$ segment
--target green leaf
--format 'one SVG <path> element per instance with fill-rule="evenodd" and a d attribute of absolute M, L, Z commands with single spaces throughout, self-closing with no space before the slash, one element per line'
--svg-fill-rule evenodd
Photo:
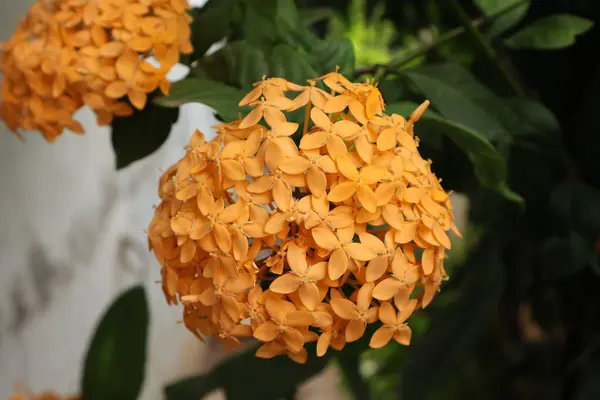
<path fill-rule="evenodd" d="M 183 104 L 190 103 L 202 103 L 212 108 L 223 118 L 227 121 L 237 120 L 239 111 L 238 103 L 244 97 L 244 93 L 238 89 L 203 77 L 191 77 L 178 82 L 174 83 L 170 91 L 169 96 L 155 98 L 155 103 L 167 107 L 178 107 Z"/>
<path fill-rule="evenodd" d="M 433 107 L 439 110 L 441 114 L 455 122 L 471 128 L 488 139 L 505 136 L 506 132 L 499 119 L 495 117 L 496 108 L 505 108 L 498 96 L 482 85 L 466 70 L 457 64 L 442 64 L 440 65 L 431 65 L 405 70 L 401 72 L 412 81 L 431 102 Z"/>
<path fill-rule="evenodd" d="M 335 15 L 335 11 L 329 7 L 311 7 L 313 8 L 304 9 L 299 11 L 300 14 L 300 18 L 304 25 L 310 26 L 316 23 L 330 18 Z"/>
<path fill-rule="evenodd" d="M 231 62 L 229 69 L 232 75 L 231 80 L 237 84 L 241 88 L 247 91 L 251 90 L 253 84 L 261 80 L 262 76 L 268 74 L 268 66 L 263 52 L 243 41 L 235 41 L 222 50 L 229 52 L 228 58 Z"/>
<path fill-rule="evenodd" d="M 228 400 L 244 400 L 248 399 L 277 400 L 288 395 L 300 384 L 311 377 L 321 372 L 326 365 L 328 360 L 327 356 L 320 358 L 316 356 L 316 347 L 314 343 L 306 346 L 309 354 L 307 363 L 303 365 L 293 362 L 286 356 L 279 356 L 272 359 L 262 359 L 255 356 L 256 346 L 228 358 L 215 367 L 206 375 L 191 377 L 167 386 L 165 390 L 167 400 L 178 400 L 199 399 L 217 388 L 223 388 Z"/>
<path fill-rule="evenodd" d="M 470 254 L 464 266 L 461 267 L 462 277 L 455 292 L 457 298 L 448 305 L 437 310 L 434 314 L 428 329 L 423 335 L 412 343 L 403 371 L 401 389 L 401 399 L 419 400 L 430 399 L 432 391 L 441 387 L 452 373 L 466 360 L 482 338 L 489 323 L 494 316 L 503 291 L 504 284 L 503 268 L 501 262 L 498 237 L 494 235 L 489 235 L 481 240 L 476 248 Z"/>
<path fill-rule="evenodd" d="M 353 75 L 355 68 L 355 57 L 353 44 L 348 38 L 337 38 L 335 39 L 329 39 L 321 41 L 314 49 L 312 53 L 315 58 L 315 67 L 319 72 L 323 74 L 334 71 L 337 65 L 341 68 L 339 72 L 349 77 Z"/>
<path fill-rule="evenodd" d="M 318 73 L 314 70 L 308 61 L 306 55 L 301 53 L 289 45 L 282 44 L 275 46 L 269 58 L 270 74 L 272 76 L 281 77 L 293 82 L 301 85 L 306 84 L 306 79 L 314 79 L 318 77 Z"/>
<path fill-rule="evenodd" d="M 232 32 L 230 26 L 233 14 L 231 9 L 236 6 L 236 2 L 232 0 L 211 0 L 205 6 L 200 9 L 196 8 L 192 10 L 191 14 L 193 17 L 191 40 L 193 45 L 193 59 L 196 60 L 202 57 L 211 46 L 227 36 Z"/>
<path fill-rule="evenodd" d="M 562 220 L 566 224 L 575 228 L 580 231 L 599 236 L 600 232 L 600 191 L 582 181 L 576 180 L 569 180 L 559 184 L 553 191 L 550 198 L 550 203 L 553 210 Z"/>
<path fill-rule="evenodd" d="M 507 168 L 505 160 L 485 137 L 469 127 L 445 118 L 431 110 L 427 110 L 422 116 L 415 129 L 418 137 L 419 125 L 447 136 L 462 150 L 466 153 L 472 163 L 475 170 L 475 174 L 482 185 L 495 190 L 502 194 L 510 200 L 521 203 L 522 199 L 519 195 L 511 191 L 506 185 L 507 173 Z M 410 102 L 402 102 L 388 105 L 386 109 L 387 113 L 396 113 L 408 117 L 418 105 Z"/>
<path fill-rule="evenodd" d="M 591 259 L 594 254 L 594 248 L 592 243 L 588 243 L 581 235 L 576 232 L 570 232 L 566 238 L 552 237 L 547 240 L 544 244 L 543 251 L 543 276 L 549 279 L 559 279 L 578 272 L 582 270 Z"/>
<path fill-rule="evenodd" d="M 541 18 L 507 38 L 504 42 L 508 47 L 516 49 L 531 49 L 546 50 L 561 49 L 573 45 L 577 37 L 592 28 L 594 22 L 589 19 L 567 14 L 557 14 Z"/>
<path fill-rule="evenodd" d="M 179 109 L 162 107 L 150 101 L 143 110 L 135 110 L 132 116 L 124 117 L 115 117 L 112 123 L 112 130 L 111 137 L 112 145 L 116 158 L 116 168 L 121 169 L 140 159 L 144 158 L 159 149 L 169 136 L 173 124 L 177 122 L 179 115 Z"/>
<path fill-rule="evenodd" d="M 491 18 L 492 20 L 487 31 L 490 36 L 497 36 L 517 25 L 525 16 L 531 4 L 531 0 L 476 0 L 475 3 L 485 14 L 487 18 Z"/>
<path fill-rule="evenodd" d="M 146 344 L 148 335 L 149 313 L 145 292 L 143 286 L 136 286 L 121 294 L 112 304 L 100 321 L 89 345 L 85 359 L 81 385 L 82 391 L 82 400 L 104 400 L 108 399 L 123 400 L 137 400 L 140 393 L 144 379 L 146 359 Z"/>

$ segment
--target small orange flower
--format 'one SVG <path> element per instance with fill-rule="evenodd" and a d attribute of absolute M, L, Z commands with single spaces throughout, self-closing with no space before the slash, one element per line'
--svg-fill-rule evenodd
<path fill-rule="evenodd" d="M 115 116 L 129 116 L 134 111 L 125 98 L 137 109 L 144 109 L 148 94 L 158 88 L 166 95 L 170 86 L 165 74 L 179 61 L 180 53 L 191 53 L 190 32 L 191 16 L 185 12 L 190 8 L 186 0 L 156 0 L 141 3 L 137 0 L 108 0 L 86 1 L 59 0 L 53 1 L 41 0 L 34 4 L 9 41 L 2 43 L 0 65 L 3 76 L 0 116 L 14 133 L 20 137 L 20 130 L 39 130 L 48 141 L 53 141 L 66 129 L 82 134 L 84 128 L 72 117 L 76 110 L 86 105 L 96 112 L 99 125 L 108 125 Z M 147 61 L 152 56 L 160 63 L 160 67 L 155 67 Z"/>
<path fill-rule="evenodd" d="M 192 136 L 185 156 L 165 173 L 158 185 L 161 202 L 149 227 L 149 244 L 162 266 L 163 287 L 168 303 L 183 302 L 185 326 L 198 336 L 218 336 L 228 349 L 239 345 L 239 338 L 252 336 L 263 343 L 255 354 L 266 359 L 285 354 L 296 362 L 307 362 L 306 343 L 317 342 L 317 356 L 324 356 L 330 347 L 337 350 L 365 335 L 367 325 L 383 323 L 371 340 L 371 347 L 382 347 L 392 339 L 407 346 L 411 331 L 406 322 L 415 309 L 429 305 L 446 276 L 442 263 L 451 243 L 446 231 L 456 231 L 450 200 L 431 170 L 431 163 L 420 156 L 413 126 L 430 103 L 426 102 L 407 119 L 399 115 L 386 116 L 380 91 L 370 83 L 353 84 L 336 71 L 300 86 L 279 78 L 263 78 L 240 103 L 254 108 L 241 120 L 215 126 L 218 135 L 208 143 L 198 131 Z M 290 137 L 300 126 L 287 120 L 286 113 L 305 106 L 305 126 L 299 146 Z M 332 95 L 317 87 L 321 81 L 333 91 Z"/>

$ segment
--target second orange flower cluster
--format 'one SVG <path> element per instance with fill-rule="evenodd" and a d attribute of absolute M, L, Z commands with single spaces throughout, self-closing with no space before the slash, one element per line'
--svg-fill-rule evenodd
<path fill-rule="evenodd" d="M 84 105 L 94 110 L 100 125 L 108 125 L 115 116 L 127 116 L 133 112 L 132 106 L 120 100 L 126 96 L 136 109 L 144 109 L 148 93 L 160 88 L 164 94 L 170 89 L 166 74 L 179 60 L 180 53 L 189 53 L 193 50 L 190 41 L 190 17 L 186 11 L 190 7 L 186 0 L 40 0 L 32 6 L 28 14 L 20 23 L 11 39 L 2 45 L 1 66 L 3 77 L 0 116 L 12 131 L 19 135 L 19 130 L 39 130 L 48 141 L 53 141 L 66 129 L 83 134 L 83 128 L 73 117 L 74 112 Z M 152 55 L 160 65 L 152 64 L 146 59 Z"/>
<path fill-rule="evenodd" d="M 255 354 L 266 359 L 284 353 L 297 362 L 307 361 L 305 343 L 317 341 L 317 354 L 322 357 L 330 347 L 338 350 L 363 336 L 368 324 L 381 323 L 369 342 L 372 348 L 382 347 L 392 339 L 407 346 L 412 336 L 407 321 L 416 308 L 428 306 L 446 275 L 442 263 L 451 243 L 446 231 L 455 230 L 450 201 L 431 168 L 431 163 L 420 156 L 413 126 L 429 103 L 418 108 L 408 120 L 399 115 L 386 116 L 380 90 L 368 83 L 352 83 L 335 71 L 301 86 L 279 78 L 264 79 L 239 103 L 253 108 L 243 120 L 217 126 L 217 137 L 207 142 L 199 131 L 192 136 L 185 156 L 163 174 L 159 188 L 161 202 L 149 227 L 149 243 L 162 266 L 163 288 L 169 303 L 183 302 L 183 322 L 196 336 L 218 336 L 227 347 L 238 345 L 241 337 L 253 337 L 264 343 Z M 304 132 L 298 132 L 299 124 L 288 120 L 286 113 L 305 108 Z M 331 93 L 317 87 L 320 80 L 330 89 Z M 299 146 L 291 137 L 300 133 Z"/>

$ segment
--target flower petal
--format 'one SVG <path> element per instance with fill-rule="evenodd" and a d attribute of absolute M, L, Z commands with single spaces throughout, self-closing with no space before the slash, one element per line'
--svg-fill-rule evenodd
<path fill-rule="evenodd" d="M 388 344 L 394 335 L 394 330 L 390 327 L 385 326 L 381 326 L 373 335 L 370 341 L 369 346 L 375 349 L 383 347 Z"/>
<path fill-rule="evenodd" d="M 299 288 L 302 283 L 302 279 L 297 275 L 290 273 L 281 276 L 276 279 L 270 284 L 269 289 L 276 293 L 285 294 L 289 294 L 295 292 Z"/>
<path fill-rule="evenodd" d="M 345 181 L 332 188 L 329 193 L 327 197 L 329 201 L 334 202 L 342 202 L 351 197 L 355 193 L 357 188 L 357 184 L 353 181 Z"/>
<path fill-rule="evenodd" d="M 355 304 L 349 300 L 341 298 L 330 299 L 330 303 L 334 312 L 341 318 L 348 320 L 353 320 L 359 317 L 359 313 L 357 309 Z"/>
<path fill-rule="evenodd" d="M 279 325 L 272 321 L 268 321 L 263 323 L 257 327 L 255 331 L 253 336 L 257 339 L 263 342 L 269 342 L 275 340 L 279 336 L 280 332 Z"/>
<path fill-rule="evenodd" d="M 411 329 L 406 325 L 402 325 L 404 326 L 399 327 L 398 331 L 394 334 L 394 338 L 399 344 L 408 346 L 410 344 L 412 333 Z"/>
<path fill-rule="evenodd" d="M 375 287 L 372 294 L 375 299 L 382 300 L 388 300 L 392 298 L 403 286 L 402 282 L 394 278 L 388 278 L 378 283 Z"/>
<path fill-rule="evenodd" d="M 349 262 L 347 254 L 342 248 L 337 248 L 331 255 L 328 264 L 328 274 L 330 279 L 335 280 L 339 278 L 347 271 Z"/>
<path fill-rule="evenodd" d="M 324 249 L 329 250 L 337 248 L 340 244 L 335 234 L 330 229 L 326 228 L 316 228 L 312 230 L 312 234 L 313 238 L 318 246 Z"/>
<path fill-rule="evenodd" d="M 304 305 L 308 310 L 313 311 L 320 302 L 320 297 L 319 290 L 315 284 L 310 282 L 303 283 L 298 292 L 300 299 Z"/>
<path fill-rule="evenodd" d="M 365 332 L 366 326 L 365 322 L 359 319 L 355 319 L 350 322 L 346 328 L 345 333 L 345 338 L 347 343 L 353 342 L 361 338 Z"/>

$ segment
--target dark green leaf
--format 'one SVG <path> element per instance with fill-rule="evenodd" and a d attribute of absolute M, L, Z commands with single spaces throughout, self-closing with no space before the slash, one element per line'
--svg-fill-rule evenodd
<path fill-rule="evenodd" d="M 541 102 L 525 98 L 513 98 L 505 100 L 507 105 L 515 115 L 514 123 L 515 127 L 510 127 L 511 133 L 515 136 L 539 136 L 548 138 L 555 141 L 560 138 L 560 127 L 559 122 L 555 115 Z"/>
<path fill-rule="evenodd" d="M 531 0 L 476 0 L 475 2 L 480 9 L 484 12 L 487 18 L 492 18 L 488 31 L 491 36 L 496 36 L 516 26 L 525 16 L 531 4 Z M 493 16 L 498 15 L 497 18 Z"/>
<path fill-rule="evenodd" d="M 600 191 L 582 181 L 570 180 L 561 183 L 556 187 L 551 195 L 550 201 L 553 209 L 562 219 L 564 223 L 575 228 L 580 231 L 600 236 Z"/>
<path fill-rule="evenodd" d="M 571 232 L 566 238 L 551 237 L 545 242 L 543 250 L 544 258 L 544 268 L 542 272 L 545 277 L 552 279 L 561 278 L 577 272 L 584 268 L 594 254 L 592 244 L 587 242 L 581 235 L 575 232 Z"/>
<path fill-rule="evenodd" d="M 306 54 L 303 54 L 296 50 L 291 46 L 283 44 L 274 47 L 269 59 L 270 73 L 271 76 L 282 77 L 290 81 L 301 85 L 306 84 L 306 79 L 314 79 L 318 77 L 318 73 L 311 66 L 307 59 Z"/>
<path fill-rule="evenodd" d="M 235 82 L 240 87 L 246 91 L 250 91 L 254 83 L 260 81 L 262 76 L 268 74 L 268 66 L 264 54 L 258 49 L 242 41 L 233 42 L 227 46 L 227 50 L 230 54 L 228 58 L 232 64 L 228 67 L 232 74 L 231 81 Z"/>
<path fill-rule="evenodd" d="M 493 317 L 501 297 L 504 279 L 497 237 L 490 235 L 481 240 L 476 248 L 471 253 L 462 268 L 463 274 L 456 292 L 456 299 L 448 305 L 436 311 L 427 331 L 412 344 L 403 372 L 401 387 L 401 398 L 413 400 L 429 399 L 432 391 L 444 384 L 446 380 L 469 355 L 479 342 L 488 324 Z"/>
<path fill-rule="evenodd" d="M 149 315 L 145 292 L 143 286 L 136 286 L 120 295 L 113 303 L 101 319 L 87 350 L 81 384 L 83 400 L 104 400 L 108 399 L 123 400 L 137 400 L 144 380 L 144 375 L 146 360 L 146 345 L 148 334 Z"/>
<path fill-rule="evenodd" d="M 493 93 L 482 85 L 466 70 L 459 65 L 451 64 L 431 65 L 402 71 L 404 75 L 410 79 L 431 102 L 433 107 L 439 110 L 441 114 L 455 122 L 471 128 L 489 140 L 505 136 L 506 132 L 499 119 L 495 116 L 499 108 L 505 107 L 500 99 Z"/>
<path fill-rule="evenodd" d="M 220 388 L 224 390 L 228 400 L 248 399 L 277 400 L 288 395 L 301 383 L 320 372 L 327 365 L 328 357 L 316 358 L 316 347 L 314 343 L 306 346 L 309 354 L 307 363 L 303 365 L 295 363 L 285 356 L 281 356 L 270 359 L 262 359 L 255 356 L 256 346 L 228 358 L 214 368 L 206 375 L 188 378 L 166 387 L 166 400 L 180 400 L 199 399 L 213 390 Z"/>
<path fill-rule="evenodd" d="M 172 126 L 178 120 L 179 114 L 179 108 L 167 108 L 154 104 L 150 100 L 143 110 L 136 110 L 133 115 L 126 117 L 115 117 L 112 123 L 112 128 L 111 139 L 116 158 L 116 168 L 119 169 L 126 167 L 132 163 L 153 153 L 162 146 L 170 134 Z"/>
<path fill-rule="evenodd" d="M 481 184 L 492 189 L 496 190 L 512 201 L 522 202 L 521 197 L 508 189 L 506 185 L 507 171 L 506 162 L 488 140 L 473 129 L 445 118 L 431 110 L 427 110 L 415 128 L 418 136 L 418 130 L 420 125 L 447 136 L 460 148 L 467 154 L 473 165 L 477 177 Z M 417 104 L 405 102 L 388 105 L 386 111 L 390 113 L 396 113 L 408 117 L 417 106 Z"/>
<path fill-rule="evenodd" d="M 594 22 L 589 19 L 567 14 L 557 14 L 541 18 L 506 39 L 504 43 L 509 47 L 517 49 L 533 49 L 546 50 L 559 49 L 571 46 L 575 43 L 577 37 L 592 28 Z"/>
<path fill-rule="evenodd" d="M 346 38 L 336 38 L 322 41 L 315 47 L 312 53 L 315 58 L 316 63 L 314 66 L 319 72 L 323 74 L 334 71 L 337 65 L 340 67 L 340 72 L 349 77 L 353 75 L 355 68 L 355 61 L 354 48 L 352 42 Z"/>
<path fill-rule="evenodd" d="M 400 100 L 404 95 L 406 91 L 406 85 L 405 81 L 398 79 L 385 79 L 380 81 L 378 87 L 381 92 L 384 99 L 386 103 L 390 104 Z"/>
<path fill-rule="evenodd" d="M 308 26 L 312 25 L 317 22 L 327 19 L 331 18 L 336 13 L 333 9 L 329 7 L 314 7 L 312 8 L 300 10 L 300 17 L 303 23 Z"/>
<path fill-rule="evenodd" d="M 191 77 L 175 83 L 172 87 L 169 96 L 156 98 L 155 102 L 160 105 L 167 107 L 177 107 L 183 104 L 190 103 L 202 103 L 212 108 L 222 117 L 228 121 L 237 120 L 239 111 L 238 103 L 245 96 L 243 92 L 233 87 L 201 77 Z"/>
<path fill-rule="evenodd" d="M 192 25 L 192 35 L 191 37 L 194 50 L 193 55 L 194 60 L 201 58 L 212 45 L 229 35 L 231 31 L 230 25 L 232 21 L 232 8 L 236 6 L 235 1 L 231 0 L 211 0 L 203 7 L 199 9 L 193 9 L 191 13 L 194 19 Z"/>

